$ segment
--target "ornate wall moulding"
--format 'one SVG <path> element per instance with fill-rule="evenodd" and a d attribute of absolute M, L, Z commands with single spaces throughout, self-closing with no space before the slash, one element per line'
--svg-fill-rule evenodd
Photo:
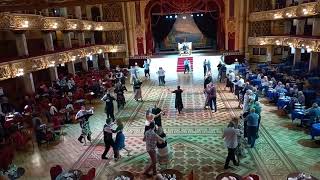
<path fill-rule="evenodd" d="M 305 17 L 312 16 L 316 15 L 320 13 L 320 1 L 316 2 L 304 3 L 297 6 L 293 6 L 280 9 L 265 11 L 258 12 L 254 12 L 249 15 L 249 21 L 253 22 L 254 21 L 263 21 L 272 20 L 283 19 L 301 17 Z"/>
<path fill-rule="evenodd" d="M 288 46 L 296 48 L 302 48 L 310 50 L 308 51 L 320 52 L 320 39 L 304 38 L 297 37 L 277 36 L 265 36 L 263 37 L 249 37 L 248 40 L 249 45 L 255 45 L 253 46 L 262 45 L 267 45 L 284 46 Z"/>
<path fill-rule="evenodd" d="M 116 45 L 100 45 L 89 47 L 76 49 L 62 52 L 45 55 L 39 56 L 23 59 L 2 63 L 0 65 L 0 80 L 3 80 L 23 75 L 23 74 L 48 68 L 59 64 L 63 64 L 71 61 L 75 61 L 77 59 L 85 57 L 92 54 L 104 53 L 113 52 L 126 52 L 126 44 L 118 44 Z"/>
<path fill-rule="evenodd" d="M 4 13 L 0 13 L 0 29 L 5 30 L 42 30 L 47 31 L 52 30 L 52 31 L 56 30 L 79 31 L 93 31 L 91 30 L 100 31 L 105 31 L 124 30 L 123 22 L 98 22 L 85 20 L 75 19 L 68 19 L 61 17 L 44 17 L 39 15 L 25 14 Z"/>

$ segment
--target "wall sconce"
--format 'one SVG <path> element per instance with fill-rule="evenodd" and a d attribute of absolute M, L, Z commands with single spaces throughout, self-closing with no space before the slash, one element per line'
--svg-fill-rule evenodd
<path fill-rule="evenodd" d="M 262 42 L 261 40 L 260 45 L 265 45 L 266 44 L 263 40 Z"/>
<path fill-rule="evenodd" d="M 72 27 L 72 29 L 76 29 L 77 28 L 77 24 L 74 24 Z"/>
<path fill-rule="evenodd" d="M 58 23 L 54 22 L 56 23 L 51 24 L 51 28 L 56 29 L 58 28 Z"/>
<path fill-rule="evenodd" d="M 104 50 L 100 49 L 98 51 L 99 54 L 103 53 L 103 51 Z"/>
<path fill-rule="evenodd" d="M 304 8 L 303 10 L 303 14 L 306 15 L 308 15 L 309 11 L 308 10 Z"/>
<path fill-rule="evenodd" d="M 86 28 L 86 30 L 91 30 L 92 26 L 93 25 L 87 25 Z"/>
<path fill-rule="evenodd" d="M 99 31 L 102 31 L 103 30 L 103 26 L 99 25 L 101 26 L 96 27 L 95 29 Z"/>
<path fill-rule="evenodd" d="M 274 19 L 278 19 L 282 18 L 282 15 L 280 14 L 274 14 Z"/>
<path fill-rule="evenodd" d="M 47 66 L 51 67 L 54 67 L 55 65 L 55 61 L 50 61 L 50 64 Z"/>
<path fill-rule="evenodd" d="M 72 56 L 71 59 L 71 61 L 75 61 L 76 60 L 76 56 Z"/>
<path fill-rule="evenodd" d="M 292 14 L 290 13 L 286 13 L 286 16 L 290 18 L 292 17 Z"/>
<path fill-rule="evenodd" d="M 278 40 L 276 40 L 276 45 L 280 46 L 279 45 L 282 43 Z"/>
<path fill-rule="evenodd" d="M 24 69 L 20 68 L 17 70 L 17 72 L 16 76 L 23 76 L 24 74 Z"/>
<path fill-rule="evenodd" d="M 23 21 L 22 25 L 21 23 L 22 28 L 28 28 L 29 26 L 29 21 Z"/>

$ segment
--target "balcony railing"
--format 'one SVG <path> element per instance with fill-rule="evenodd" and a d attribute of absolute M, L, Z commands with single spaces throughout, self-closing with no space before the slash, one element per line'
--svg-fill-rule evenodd
<path fill-rule="evenodd" d="M 63 17 L 45 17 L 40 15 L 28 14 L 4 13 L 0 13 L 0 29 L 3 30 L 53 30 L 51 31 L 58 30 L 83 31 L 113 31 L 125 29 L 122 22 L 98 22 L 85 20 L 75 19 L 67 19 Z"/>
<path fill-rule="evenodd" d="M 2 80 L 16 77 L 25 73 L 31 72 L 39 70 L 44 69 L 60 64 L 66 63 L 72 61 L 76 61 L 76 59 L 82 58 L 92 54 L 95 54 L 109 52 L 126 52 L 126 46 L 123 44 L 116 45 L 99 45 L 76 49 L 55 53 L 23 59 L 21 59 L 0 64 L 0 80 Z"/>
<path fill-rule="evenodd" d="M 249 17 L 249 21 L 253 22 L 254 21 L 260 21 L 275 20 L 292 18 L 303 17 L 307 17 L 316 15 L 320 13 L 320 1 L 316 2 L 304 3 L 297 6 L 293 6 L 275 10 L 256 12 L 250 13 Z"/>
<path fill-rule="evenodd" d="M 298 48 L 303 48 L 316 52 L 320 52 L 320 39 L 315 39 L 314 37 L 298 36 L 264 36 L 260 37 L 249 37 L 248 40 L 248 44 L 251 45 L 271 45 L 284 46 L 288 46 Z"/>

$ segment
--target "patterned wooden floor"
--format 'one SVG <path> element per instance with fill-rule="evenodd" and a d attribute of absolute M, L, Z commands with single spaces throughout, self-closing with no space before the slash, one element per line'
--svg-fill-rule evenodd
<path fill-rule="evenodd" d="M 223 90 L 223 85 L 219 85 L 218 92 L 218 112 L 214 113 L 203 109 L 204 99 L 201 76 L 195 73 L 187 75 L 179 74 L 176 79 L 169 82 L 167 87 L 158 87 L 155 81 L 150 80 L 144 82 L 143 93 L 144 102 L 137 102 L 132 99 L 132 91 L 127 94 L 128 102 L 125 109 L 117 113 L 117 117 L 125 121 L 126 146 L 133 151 L 130 158 L 122 151 L 123 158 L 117 162 L 113 160 L 101 160 L 100 157 L 104 149 L 101 132 L 106 117 L 103 112 L 103 103 L 95 101 L 96 112 L 90 121 L 94 140 L 92 146 L 83 146 L 77 140 L 80 130 L 78 124 L 68 126 L 63 130 L 67 133 L 59 143 L 41 147 L 26 153 L 19 152 L 14 162 L 26 169 L 26 175 L 21 179 L 49 179 L 49 168 L 56 164 L 60 164 L 65 168 L 77 168 L 86 172 L 91 167 L 97 167 L 97 179 L 109 179 L 114 172 L 121 170 L 129 170 L 139 176 L 148 160 L 142 136 L 144 127 L 145 110 L 157 104 L 167 113 L 163 118 L 163 127 L 168 136 L 171 158 L 168 168 L 175 168 L 186 174 L 192 169 L 199 173 L 199 179 L 213 179 L 218 174 L 225 171 L 223 167 L 227 152 L 223 145 L 222 131 L 232 116 L 239 116 L 240 109 L 235 108 L 238 106 L 235 96 Z M 262 126 L 256 148 L 252 149 L 247 149 L 239 167 L 232 167 L 229 171 L 244 175 L 250 173 L 257 173 L 265 180 L 283 180 L 289 172 L 302 171 L 310 173 L 320 178 L 320 146 L 310 140 L 310 136 L 294 125 L 288 117 L 281 117 L 276 114 L 276 107 L 262 100 L 263 104 Z M 185 109 L 183 115 L 177 115 L 174 106 L 174 96 L 167 89 L 173 89 L 178 84 L 184 89 L 183 98 Z"/>

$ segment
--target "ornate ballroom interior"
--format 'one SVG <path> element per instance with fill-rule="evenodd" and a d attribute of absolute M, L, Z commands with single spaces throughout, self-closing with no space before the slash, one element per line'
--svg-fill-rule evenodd
<path fill-rule="evenodd" d="M 182 180 L 275 180 L 320 179 L 320 63 L 319 59 L 320 45 L 320 0 L 0 0 L 0 180 L 14 179 L 31 180 L 131 180 L 135 179 Z M 106 135 L 111 132 L 111 147 L 105 157 Z M 154 161 L 149 149 L 150 141 L 157 144 Z M 236 133 L 231 141 L 238 146 L 230 149 L 229 129 Z M 258 125 L 251 125 L 251 113 L 259 116 Z M 149 175 L 146 168 L 154 163 L 157 168 Z M 158 114 L 153 112 L 156 108 L 160 109 L 160 124 L 156 121 Z M 165 156 L 159 146 L 165 141 Z M 225 160 L 234 156 L 236 160 L 228 164 Z M 78 118 L 81 111 L 92 114 Z M 177 102 L 184 102 L 181 114 Z M 155 132 L 149 129 L 150 124 L 155 125 Z M 177 86 L 181 86 L 182 94 L 177 93 Z M 147 137 L 152 133 L 158 140 Z M 148 120 L 148 113 L 152 113 L 152 119 Z M 110 130 L 106 130 L 111 119 Z M 106 99 L 112 97 L 111 104 Z"/>

